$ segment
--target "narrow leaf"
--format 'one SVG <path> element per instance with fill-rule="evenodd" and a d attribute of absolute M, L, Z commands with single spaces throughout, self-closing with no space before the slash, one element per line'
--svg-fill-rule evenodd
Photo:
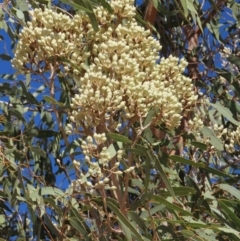
<path fill-rule="evenodd" d="M 190 187 L 173 187 L 173 190 L 176 196 L 185 196 L 192 195 L 196 193 L 196 190 Z M 170 194 L 167 190 L 166 192 L 161 192 L 161 196 L 166 197 L 170 196 Z"/>
<path fill-rule="evenodd" d="M 60 0 L 60 2 L 65 3 L 71 6 L 77 10 L 79 10 L 83 11 L 87 13 L 92 13 L 92 10 L 91 10 L 87 8 L 77 4 L 72 1 L 66 0 Z"/>
<path fill-rule="evenodd" d="M 229 109 L 223 106 L 219 103 L 214 104 L 212 103 L 209 104 L 212 106 L 220 113 L 231 122 L 236 125 L 239 126 L 240 124 L 240 122 L 236 121 L 233 117 L 233 115 Z"/>
<path fill-rule="evenodd" d="M 60 233 L 56 227 L 55 227 L 47 214 L 45 212 L 44 216 L 44 220 L 46 223 L 48 227 L 51 231 L 53 233 L 60 239 L 62 238 Z"/>
<path fill-rule="evenodd" d="M 4 54 L 0 54 L 0 59 L 7 61 L 11 60 L 12 58 L 8 55 Z"/>
<path fill-rule="evenodd" d="M 113 140 L 124 143 L 132 143 L 132 141 L 128 139 L 128 137 L 118 134 L 114 133 L 108 133 L 107 136 Z"/>
<path fill-rule="evenodd" d="M 203 150 L 207 150 L 207 145 L 203 143 L 199 142 L 192 141 L 191 144 L 192 145 Z"/>
<path fill-rule="evenodd" d="M 237 228 L 240 229 L 240 220 L 231 210 L 224 202 L 222 202 L 219 200 L 218 202 L 220 206 L 220 207 L 228 217 L 229 222 L 231 219 L 232 224 L 236 225 Z"/>
<path fill-rule="evenodd" d="M 52 187 L 43 187 L 39 189 L 39 195 L 52 195 L 57 197 L 61 197 L 64 196 L 64 192 L 60 189 Z"/>
<path fill-rule="evenodd" d="M 91 11 L 92 12 L 86 12 L 89 17 L 93 28 L 96 33 L 99 29 L 97 20 L 95 15 L 90 1 L 88 0 L 78 0 L 81 4 L 83 6 L 87 9 Z"/>
<path fill-rule="evenodd" d="M 65 106 L 64 105 L 64 104 L 57 101 L 51 97 L 49 96 L 44 96 L 43 98 L 46 102 L 57 105 L 61 107 Z"/>
<path fill-rule="evenodd" d="M 234 187 L 227 184 L 219 184 L 219 188 L 223 190 L 228 192 L 234 196 L 239 200 L 240 200 L 240 191 Z"/>
<path fill-rule="evenodd" d="M 99 0 L 99 3 L 105 8 L 103 9 L 107 9 L 109 13 L 113 13 L 114 12 L 111 6 L 108 2 L 109 1 L 103 0 Z"/>
<path fill-rule="evenodd" d="M 18 169 L 17 167 L 18 173 L 18 177 L 20 184 L 21 188 L 23 192 L 24 197 L 26 198 L 26 195 L 25 186 L 23 182 L 23 179 L 20 166 L 18 164 Z"/>
<path fill-rule="evenodd" d="M 175 199 L 175 195 L 172 187 L 167 176 L 162 167 L 162 164 L 160 162 L 159 157 L 158 159 L 155 155 L 151 155 L 149 150 L 148 152 L 147 150 L 147 153 L 150 159 L 153 158 L 154 158 L 156 165 L 156 166 L 163 181 L 167 189 L 174 199 Z"/>
<path fill-rule="evenodd" d="M 70 221 L 70 223 L 78 232 L 84 236 L 88 235 L 87 234 L 87 232 L 84 228 L 80 221 L 75 217 L 71 217 L 69 221 Z"/>
<path fill-rule="evenodd" d="M 168 157 L 170 158 L 168 159 L 174 160 L 172 161 L 179 162 L 184 164 L 188 164 L 196 167 L 205 167 L 205 164 L 197 162 L 195 162 L 191 160 L 186 159 L 182 157 L 174 155 L 172 155 Z"/>
<path fill-rule="evenodd" d="M 142 237 L 138 232 L 133 226 L 126 218 L 122 213 L 114 204 L 110 198 L 107 198 L 107 205 L 117 216 L 120 221 L 130 229 L 132 233 L 136 236 L 139 241 L 142 240 L 143 240 Z"/>
<path fill-rule="evenodd" d="M 162 230 L 162 234 L 160 235 L 164 236 L 166 233 L 170 233 L 171 234 L 173 239 L 175 240 L 173 241 L 179 241 L 179 239 L 175 232 L 174 231 L 171 227 L 168 227 L 164 225 L 161 225 L 157 227 L 157 230 L 160 230 L 158 229 Z"/>
<path fill-rule="evenodd" d="M 233 64 L 238 65 L 240 65 L 240 58 L 236 56 L 233 55 L 227 58 L 227 60 Z"/>
<path fill-rule="evenodd" d="M 46 153 L 39 147 L 34 146 L 30 147 L 32 152 L 33 152 L 45 158 L 46 157 Z"/>
<path fill-rule="evenodd" d="M 192 214 L 191 213 L 176 205 L 171 203 L 165 199 L 159 196 L 154 195 L 153 194 L 152 199 L 151 201 L 161 204 L 165 205 L 168 208 L 172 210 L 174 210 L 180 212 L 182 215 L 187 216 L 192 216 Z"/>
<path fill-rule="evenodd" d="M 52 130 L 39 130 L 36 136 L 36 137 L 41 138 L 45 138 L 54 137 L 58 135 L 58 134 L 59 133 Z"/>
<path fill-rule="evenodd" d="M 205 138 L 210 138 L 210 142 L 212 146 L 213 145 L 217 150 L 222 151 L 224 150 L 222 141 L 217 137 L 216 136 L 213 130 L 205 126 L 201 128 L 201 131 Z"/>

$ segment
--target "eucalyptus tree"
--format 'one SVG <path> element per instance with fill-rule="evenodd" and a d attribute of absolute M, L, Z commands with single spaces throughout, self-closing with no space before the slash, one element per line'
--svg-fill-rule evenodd
<path fill-rule="evenodd" d="M 147 1 L 136 8 L 132 0 L 91 1 L 85 0 L 35 1 L 18 0 L 1 3 L 1 26 L 5 33 L 0 36 L 6 51 L 0 55 L 2 60 L 10 62 L 16 72 L 3 74 L 0 89 L 2 100 L 0 104 L 1 114 L 0 203 L 0 240 L 240 240 L 240 196 L 238 171 L 239 167 L 239 101 L 238 12 L 238 3 L 231 1 L 203 2 L 183 0 L 179 1 Z M 8 47 L 7 36 L 12 42 Z"/>

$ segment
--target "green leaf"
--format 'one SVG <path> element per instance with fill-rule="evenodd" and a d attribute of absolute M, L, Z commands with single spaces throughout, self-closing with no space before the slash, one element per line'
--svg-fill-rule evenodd
<path fill-rule="evenodd" d="M 32 128 L 33 129 L 29 129 L 24 132 L 24 134 L 28 137 L 33 137 L 38 135 L 38 131 L 36 129 Z"/>
<path fill-rule="evenodd" d="M 77 10 L 79 10 L 83 11 L 87 13 L 92 13 L 92 10 L 91 10 L 87 8 L 82 6 L 83 5 L 79 5 L 73 2 L 74 1 L 64 0 L 60 0 L 60 2 L 68 4 L 70 6 L 71 6 Z"/>
<path fill-rule="evenodd" d="M 4 224 L 6 220 L 5 219 L 5 215 L 4 214 L 0 214 L 0 225 Z"/>
<path fill-rule="evenodd" d="M 133 193 L 139 195 L 140 195 L 140 192 L 137 190 L 130 187 L 128 187 L 128 191 L 129 193 Z M 124 188 L 124 190 L 125 190 L 125 189 Z"/>
<path fill-rule="evenodd" d="M 128 137 L 118 134 L 114 133 L 108 133 L 107 136 L 113 140 L 116 141 L 124 143 L 132 143 L 132 141 L 128 139 Z"/>
<path fill-rule="evenodd" d="M 63 197 L 64 196 L 64 192 L 60 189 L 52 187 L 43 187 L 39 189 L 39 195 L 43 196 L 44 195 L 51 195 L 59 197 Z"/>
<path fill-rule="evenodd" d="M 236 78 L 231 72 L 225 69 L 214 68 L 216 69 L 214 69 L 218 74 L 219 75 L 223 77 L 229 81 L 229 83 L 232 83 Z"/>
<path fill-rule="evenodd" d="M 227 228 L 225 227 L 219 227 L 218 230 L 222 231 L 229 234 L 233 234 L 238 238 L 234 240 L 240 241 L 239 240 L 239 238 L 240 232 L 237 231 L 232 228 L 228 227 Z"/>
<path fill-rule="evenodd" d="M 85 237 L 86 235 L 87 237 L 87 232 L 81 222 L 75 217 L 70 217 L 70 221 L 69 219 L 71 225 L 82 235 Z"/>
<path fill-rule="evenodd" d="M 0 54 L 0 59 L 7 61 L 9 61 L 13 58 L 8 55 L 4 54 Z"/>
<path fill-rule="evenodd" d="M 113 13 L 114 12 L 111 6 L 108 2 L 109 1 L 103 0 L 98 0 L 100 4 L 105 8 L 103 9 L 107 9 L 109 13 Z"/>
<path fill-rule="evenodd" d="M 204 143 L 192 141 L 191 144 L 192 145 L 203 150 L 207 150 L 208 145 L 204 144 Z"/>
<path fill-rule="evenodd" d="M 30 147 L 31 151 L 38 155 L 39 155 L 45 158 L 46 156 L 45 150 L 44 152 L 40 147 L 35 146 L 31 146 L 33 147 Z"/>
<path fill-rule="evenodd" d="M 211 18 L 210 23 L 207 23 L 206 25 L 208 29 L 219 42 L 220 42 L 220 36 L 219 29 L 220 25 L 218 21 L 214 18 Z"/>
<path fill-rule="evenodd" d="M 228 174 L 222 172 L 216 169 L 209 167 L 204 167 L 204 171 L 205 170 L 209 173 L 215 174 L 215 175 L 229 178 L 234 179 L 234 177 Z"/>
<path fill-rule="evenodd" d="M 62 216 L 63 212 L 62 208 L 60 208 L 62 207 L 56 204 L 56 200 L 55 197 L 44 197 L 44 203 L 51 207 L 51 208 L 55 210 L 56 213 L 60 216 Z"/>
<path fill-rule="evenodd" d="M 233 64 L 238 65 L 240 65 L 240 57 L 238 57 L 233 55 L 227 58 L 227 60 Z"/>
<path fill-rule="evenodd" d="M 44 96 L 43 99 L 47 102 L 52 104 L 57 105 L 61 107 L 65 106 L 64 105 L 64 104 L 57 101 L 51 97 L 49 96 Z"/>
<path fill-rule="evenodd" d="M 196 167 L 205 167 L 206 165 L 202 163 L 198 162 L 195 162 L 191 160 L 186 159 L 182 157 L 174 155 L 170 155 L 172 156 L 169 156 L 169 160 L 170 159 L 176 162 L 179 162 L 184 164 L 188 164 Z"/>
<path fill-rule="evenodd" d="M 96 33 L 99 29 L 97 20 L 95 15 L 90 1 L 88 0 L 77 0 L 82 3 L 80 4 L 82 5 L 86 8 L 92 11 L 93 12 L 86 12 L 89 17 L 93 28 Z"/>
<path fill-rule="evenodd" d="M 175 232 L 174 231 L 171 227 L 168 227 L 164 225 L 161 225 L 156 228 L 158 231 L 159 229 L 162 230 L 161 237 L 163 237 L 166 233 L 170 233 L 171 234 L 173 239 L 175 240 L 173 241 L 179 241 L 179 239 Z"/>
<path fill-rule="evenodd" d="M 176 196 L 185 196 L 192 195 L 196 193 L 195 189 L 194 189 L 190 187 L 172 187 L 174 192 Z M 161 196 L 165 197 L 169 197 L 170 195 L 171 194 L 167 191 L 164 192 L 163 190 L 161 193 Z"/>
<path fill-rule="evenodd" d="M 82 230 L 86 230 L 83 232 L 86 236 L 90 231 L 90 230 L 82 216 L 80 215 L 78 210 L 75 207 L 71 206 L 70 209 L 71 213 L 71 217 L 72 217 L 76 218 L 79 223 L 79 227 L 80 226 Z"/>
<path fill-rule="evenodd" d="M 188 223 L 186 223 L 188 227 L 197 228 L 212 229 L 219 229 L 220 227 L 220 225 L 213 225 L 210 223 L 205 223 L 200 220 L 197 220 L 192 217 L 190 217 L 182 216 L 182 218 Z M 180 223 L 181 223 L 181 220 L 176 220 Z"/>
<path fill-rule="evenodd" d="M 188 185 L 193 187 L 196 191 L 196 194 L 199 198 L 201 195 L 201 191 L 198 186 L 190 176 L 187 176 L 185 177 L 188 184 Z"/>
<path fill-rule="evenodd" d="M 167 176 L 162 167 L 162 164 L 160 162 L 159 158 L 158 158 L 154 155 L 152 155 L 150 151 L 147 151 L 147 153 L 149 157 L 149 159 L 152 159 L 152 157 L 155 161 L 156 166 L 163 181 L 167 189 L 170 193 L 172 196 L 173 197 L 175 198 L 175 195 L 172 187 Z"/>
<path fill-rule="evenodd" d="M 82 66 L 81 68 L 77 65 L 73 63 L 73 62 L 68 59 L 63 57 L 59 57 L 58 59 L 66 63 L 69 63 L 71 67 L 77 70 L 78 70 L 81 74 L 83 70 Z M 50 57 L 49 59 L 51 59 Z"/>
<path fill-rule="evenodd" d="M 17 167 L 18 173 L 18 177 L 20 184 L 20 186 L 23 192 L 24 197 L 26 198 L 26 195 L 25 186 L 23 182 L 23 179 L 20 166 L 18 164 L 18 169 Z"/>
<path fill-rule="evenodd" d="M 39 138 L 43 138 L 56 137 L 58 134 L 59 133 L 51 130 L 50 130 L 39 130 L 37 135 L 35 136 Z"/>
<path fill-rule="evenodd" d="M 227 184 L 219 184 L 219 186 L 218 184 L 219 188 L 223 190 L 228 192 L 234 196 L 239 200 L 240 200 L 240 191 L 234 187 Z"/>
<path fill-rule="evenodd" d="M 156 202 L 156 203 L 165 205 L 166 207 L 172 210 L 178 211 L 179 212 L 184 216 L 192 216 L 192 214 L 191 213 L 176 205 L 171 203 L 165 199 L 159 196 L 153 195 L 151 200 L 152 202 Z"/>
<path fill-rule="evenodd" d="M 142 240 L 143 240 L 141 235 L 138 232 L 133 226 L 122 213 L 114 204 L 113 200 L 111 198 L 107 198 L 107 205 L 117 216 L 119 220 L 123 224 L 130 229 L 131 232 L 136 236 L 139 241 Z"/>
<path fill-rule="evenodd" d="M 26 121 L 21 112 L 16 109 L 9 109 L 9 114 L 15 116 L 16 117 L 24 123 L 26 123 Z"/>
<path fill-rule="evenodd" d="M 25 84 L 21 81 L 19 81 L 18 84 L 20 84 L 23 92 L 23 94 L 29 102 L 29 103 L 37 105 L 39 105 L 39 103 L 33 95 L 27 91 Z"/>
<path fill-rule="evenodd" d="M 208 127 L 205 126 L 200 129 L 202 133 L 204 136 L 204 138 L 210 138 L 210 142 L 212 146 L 213 145 L 217 150 L 222 151 L 224 150 L 222 141 L 218 138 L 216 136 L 213 130 Z"/>
<path fill-rule="evenodd" d="M 233 225 L 235 225 L 239 230 L 240 228 L 240 220 L 231 210 L 225 203 L 220 200 L 218 200 L 218 204 L 220 205 L 220 210 L 221 208 L 226 215 L 227 215 L 228 219 L 228 221 L 231 221 Z"/>
<path fill-rule="evenodd" d="M 29 11 L 29 9 L 28 2 L 25 0 L 16 0 L 17 7 L 23 12 L 25 11 Z"/>
<path fill-rule="evenodd" d="M 53 233 L 60 239 L 62 239 L 61 235 L 62 236 L 59 231 L 54 225 L 48 215 L 48 214 L 45 213 L 44 216 L 44 221 L 46 222 L 47 226 L 51 231 Z"/>
<path fill-rule="evenodd" d="M 127 151 L 134 153 L 141 156 L 146 156 L 147 152 L 147 148 L 144 147 L 138 144 L 137 144 L 133 147 L 135 148 L 126 148 Z"/>
<path fill-rule="evenodd" d="M 36 4 L 35 0 L 29 0 L 29 1 L 32 7 L 33 6 L 34 8 L 38 8 L 40 7 Z"/>
<path fill-rule="evenodd" d="M 148 211 L 142 211 L 140 215 L 140 218 L 144 219 L 147 218 L 151 217 L 152 215 L 160 211 L 164 210 L 166 206 L 163 204 L 159 204 L 161 205 L 155 205 L 152 209 L 151 207 L 150 212 Z"/>
<path fill-rule="evenodd" d="M 24 15 L 22 11 L 18 9 L 17 8 L 16 15 L 19 19 L 24 19 Z"/>
<path fill-rule="evenodd" d="M 128 227 L 128 226 L 125 225 L 124 222 L 123 223 L 119 217 L 117 217 L 118 221 L 119 221 L 122 228 L 123 232 L 125 235 L 125 240 L 130 241 L 132 241 L 132 238 L 131 233 Z"/>
<path fill-rule="evenodd" d="M 145 190 L 148 190 L 150 179 L 150 171 L 151 163 L 151 159 L 148 154 L 146 157 L 146 159 L 144 167 L 145 176 L 144 180 L 144 184 Z"/>
<path fill-rule="evenodd" d="M 147 228 L 145 224 L 137 213 L 131 211 L 131 212 L 128 213 L 129 217 L 135 222 L 136 222 L 136 223 L 140 229 L 144 232 L 148 231 L 147 230 Z"/>
<path fill-rule="evenodd" d="M 239 126 L 240 124 L 240 122 L 236 121 L 233 117 L 233 115 L 229 109 L 223 106 L 219 103 L 214 104 L 212 103 L 208 103 L 212 106 L 220 113 L 231 122 L 236 125 Z"/>
<path fill-rule="evenodd" d="M 153 4 L 155 8 L 156 8 L 158 12 L 165 15 L 166 16 L 173 16 L 179 13 L 180 11 L 181 10 L 176 10 L 168 11 L 168 9 L 157 0 L 153 0 Z"/>
<path fill-rule="evenodd" d="M 9 135 L 10 131 L 0 131 L 0 136 L 5 136 Z"/>

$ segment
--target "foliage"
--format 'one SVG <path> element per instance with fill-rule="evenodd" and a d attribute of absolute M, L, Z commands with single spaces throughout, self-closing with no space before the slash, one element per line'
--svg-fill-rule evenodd
<path fill-rule="evenodd" d="M 14 54 L 14 59 L 8 49 L 0 56 L 3 61 L 11 61 L 17 72 L 2 74 L 1 94 L 0 159 L 0 240 L 197 240 L 240 240 L 239 139 L 239 44 L 239 3 L 224 0 L 203 2 L 184 0 L 178 1 L 156 0 L 144 2 L 135 12 L 132 1 L 125 0 L 77 1 L 62 0 L 52 2 L 48 0 L 34 1 L 18 0 L 6 1 L 0 7 L 1 27 L 11 40 L 11 50 Z M 7 42 L 3 33 L 0 41 Z"/>

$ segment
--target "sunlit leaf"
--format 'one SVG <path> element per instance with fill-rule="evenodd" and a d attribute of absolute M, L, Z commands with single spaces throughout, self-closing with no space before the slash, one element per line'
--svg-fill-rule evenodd
<path fill-rule="evenodd" d="M 240 191 L 234 187 L 227 184 L 219 184 L 219 188 L 223 190 L 228 192 L 239 200 L 240 200 Z"/>
<path fill-rule="evenodd" d="M 139 241 L 143 240 L 141 235 L 138 232 L 127 219 L 122 213 L 114 204 L 110 198 L 108 198 L 107 201 L 107 206 L 116 214 L 118 218 L 121 222 L 122 223 L 127 227 L 128 227 L 133 234 L 137 237 Z"/>
<path fill-rule="evenodd" d="M 186 164 L 191 165 L 197 167 L 205 167 L 205 164 L 203 163 L 195 162 L 191 160 L 183 158 L 183 157 L 173 155 L 168 157 L 170 158 L 168 159 L 174 160 L 172 161 L 183 163 L 181 164 Z"/>
<path fill-rule="evenodd" d="M 155 196 L 153 196 L 151 201 L 156 202 L 159 204 L 163 204 L 164 205 L 168 208 L 172 210 L 178 211 L 179 212 L 183 215 L 187 216 L 191 216 L 192 214 L 189 212 L 185 210 L 179 206 L 176 205 L 169 202 L 165 199 L 159 196 L 153 195 Z"/>
<path fill-rule="evenodd" d="M 132 143 L 132 141 L 128 139 L 128 137 L 118 134 L 114 133 L 108 133 L 107 136 L 112 139 L 119 142 L 126 143 Z"/>
<path fill-rule="evenodd" d="M 219 103 L 213 104 L 214 103 L 210 103 L 210 105 L 217 109 L 218 112 L 220 113 L 226 118 L 234 124 L 238 126 L 240 125 L 240 122 L 236 121 L 233 117 L 233 115 L 229 109 L 223 106 Z"/>
<path fill-rule="evenodd" d="M 210 142 L 217 150 L 222 151 L 224 150 L 222 141 L 216 136 L 213 130 L 205 126 L 201 128 L 201 132 L 202 132 L 205 138 L 209 138 L 210 140 Z"/>
<path fill-rule="evenodd" d="M 45 158 L 46 156 L 45 150 L 44 152 L 40 147 L 34 146 L 32 146 L 31 149 L 31 151 Z"/>
<path fill-rule="evenodd" d="M 153 158 L 154 158 L 155 162 L 156 162 L 156 166 L 163 181 L 166 186 L 167 189 L 175 199 L 175 195 L 174 192 L 172 188 L 172 186 L 169 181 L 168 177 L 167 177 L 165 172 L 164 171 L 160 162 L 158 158 L 153 155 L 152 155 L 150 151 L 147 151 L 147 153 L 150 159 Z"/>
<path fill-rule="evenodd" d="M 53 233 L 59 238 L 61 238 L 61 235 L 59 231 L 54 225 L 48 215 L 45 213 L 44 215 L 44 219 L 48 227 L 51 231 Z"/>
<path fill-rule="evenodd" d="M 203 143 L 194 141 L 192 141 L 191 144 L 192 145 L 199 148 L 203 150 L 207 150 L 207 145 Z"/>

